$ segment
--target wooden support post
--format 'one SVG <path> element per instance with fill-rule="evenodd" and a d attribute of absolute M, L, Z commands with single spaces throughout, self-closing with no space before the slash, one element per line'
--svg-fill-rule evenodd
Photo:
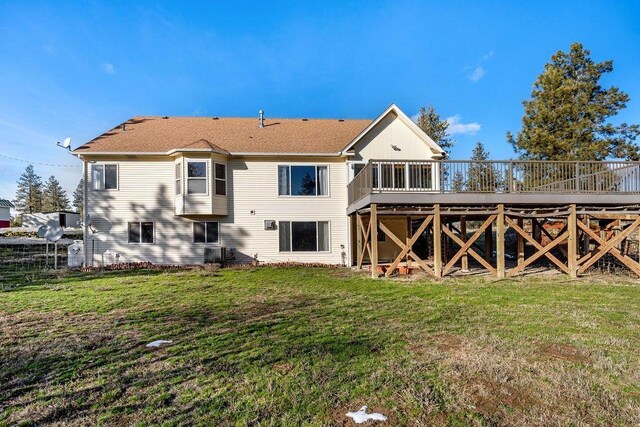
<path fill-rule="evenodd" d="M 361 219 L 360 215 L 356 212 L 352 217 L 352 229 L 355 229 L 355 244 L 351 247 L 356 249 L 354 250 L 352 255 L 356 255 L 355 258 L 352 256 L 352 265 L 356 264 L 357 270 L 361 267 L 358 262 L 362 253 L 363 249 L 363 244 L 364 236 L 361 227 Z"/>
<path fill-rule="evenodd" d="M 371 218 L 370 216 L 371 230 L 370 234 L 371 238 L 371 278 L 378 278 L 378 227 L 377 204 L 371 204 L 370 208 Z"/>
<path fill-rule="evenodd" d="M 504 207 L 503 203 L 498 205 L 498 210 L 496 234 L 496 263 L 497 277 L 501 279 L 505 277 L 505 223 Z"/>
<path fill-rule="evenodd" d="M 525 244 L 524 239 L 518 232 L 517 235 L 517 262 L 518 266 L 522 265 L 524 263 L 525 257 Z M 524 222 L 523 218 L 519 217 L 517 220 L 517 223 L 520 228 L 523 229 Z"/>
<path fill-rule="evenodd" d="M 433 248 L 434 252 L 433 256 L 434 264 L 434 273 L 435 277 L 442 277 L 442 249 L 441 240 L 442 232 L 440 210 L 440 204 L 435 204 L 433 209 L 434 213 L 433 224 Z"/>
<path fill-rule="evenodd" d="M 492 224 L 490 225 L 489 225 L 485 231 L 484 235 L 485 251 L 485 259 L 489 262 L 491 261 L 492 255 L 492 246 L 493 232 L 493 228 Z"/>
<path fill-rule="evenodd" d="M 407 216 L 407 220 L 406 239 L 407 245 L 408 247 L 410 240 L 411 242 L 412 234 L 412 223 L 411 216 Z M 411 257 L 407 254 L 405 258 L 405 259 L 407 266 L 407 272 L 411 271 L 409 270 L 411 266 Z"/>
<path fill-rule="evenodd" d="M 577 278 L 577 258 L 578 260 L 577 251 L 578 244 L 577 233 L 578 235 L 576 205 L 572 203 L 570 212 L 567 222 L 569 235 L 568 240 L 567 257 L 568 259 L 567 264 L 569 272 L 569 276 L 572 278 Z"/>
<path fill-rule="evenodd" d="M 468 239 L 467 237 L 467 233 L 466 216 L 461 216 L 460 221 L 460 229 L 462 240 L 462 241 L 466 243 Z M 461 258 L 461 267 L 463 272 L 467 272 L 469 271 L 468 256 L 467 251 L 465 251 Z"/>

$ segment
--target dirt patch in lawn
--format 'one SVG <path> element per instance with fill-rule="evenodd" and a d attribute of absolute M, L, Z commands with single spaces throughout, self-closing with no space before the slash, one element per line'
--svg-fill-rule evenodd
<path fill-rule="evenodd" d="M 427 336 L 423 341 L 419 341 L 410 346 L 409 348 L 412 352 L 421 354 L 431 352 L 434 348 L 442 352 L 451 353 L 458 351 L 463 347 L 464 341 L 458 336 L 447 333 L 438 334 Z"/>
<path fill-rule="evenodd" d="M 540 353 L 548 357 L 568 361 L 574 363 L 588 363 L 591 361 L 590 357 L 577 348 L 569 344 L 544 343 L 540 345 Z"/>
<path fill-rule="evenodd" d="M 524 409 L 534 407 L 539 402 L 524 390 L 517 388 L 512 385 L 484 379 L 478 379 L 470 385 L 469 397 L 475 406 L 477 412 L 486 417 L 490 418 L 500 411 L 502 406 L 514 409 Z"/>

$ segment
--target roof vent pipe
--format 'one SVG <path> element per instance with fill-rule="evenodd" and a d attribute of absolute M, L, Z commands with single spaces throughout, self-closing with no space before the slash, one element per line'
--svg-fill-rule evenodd
<path fill-rule="evenodd" d="M 260 128 L 264 128 L 264 112 L 263 110 L 259 110 L 259 116 L 260 124 Z"/>

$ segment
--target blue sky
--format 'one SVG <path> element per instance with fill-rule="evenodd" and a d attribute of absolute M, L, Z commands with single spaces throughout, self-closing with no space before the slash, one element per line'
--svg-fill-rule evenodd
<path fill-rule="evenodd" d="M 393 101 L 411 116 L 423 105 L 434 105 L 442 117 L 451 118 L 456 143 L 452 158 L 467 159 L 476 140 L 484 142 L 494 158 L 511 158 L 514 154 L 504 138 L 506 130 L 518 131 L 523 110 L 520 102 L 530 96 L 532 84 L 552 54 L 578 40 L 591 50 L 594 60 L 614 59 L 614 71 L 603 82 L 620 87 L 631 96 L 631 103 L 615 120 L 640 123 L 640 8 L 636 1 L 439 2 L 379 1 L 178 2 L 112 1 L 73 2 L 1 1 L 0 9 L 0 155 L 46 163 L 80 166 L 79 162 L 54 144 L 69 135 L 75 147 L 134 115 L 189 115 L 256 116 L 259 109 L 265 109 L 267 117 L 374 118 Z M 16 180 L 27 164 L 0 156 L 0 198 L 13 198 Z M 80 177 L 80 167 L 34 166 L 43 179 L 54 173 L 71 193 Z"/>

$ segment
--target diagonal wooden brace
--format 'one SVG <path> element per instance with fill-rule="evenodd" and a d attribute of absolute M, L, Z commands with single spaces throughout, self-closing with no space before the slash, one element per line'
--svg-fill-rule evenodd
<path fill-rule="evenodd" d="M 385 273 L 385 276 L 388 277 L 394 272 L 398 265 L 405 256 L 411 251 L 413 246 L 422 233 L 433 219 L 433 215 L 431 215 L 426 217 L 420 226 L 416 231 L 410 240 L 406 244 L 401 246 L 402 249 L 400 253 L 392 263 Z"/>
<path fill-rule="evenodd" d="M 467 253 L 473 256 L 477 260 L 490 271 L 495 271 L 492 266 L 481 257 L 472 248 L 472 247 L 477 239 L 481 236 L 485 229 L 489 227 L 497 217 L 496 215 L 491 215 L 471 237 L 465 242 L 459 238 L 445 226 L 443 226 L 443 231 L 456 242 L 460 246 L 460 250 L 455 254 L 443 269 L 443 274 L 447 273 L 463 255 Z M 487 268 L 488 264 L 489 268 Z"/>
<path fill-rule="evenodd" d="M 584 262 L 577 272 L 582 273 L 584 272 L 607 253 L 609 252 L 622 262 L 633 271 L 637 274 L 640 274 L 640 265 L 627 256 L 622 254 L 616 246 L 629 236 L 640 224 L 640 218 L 637 218 L 634 222 L 623 231 L 617 235 L 607 240 L 604 240 L 581 222 L 582 221 L 577 222 L 579 227 L 599 244 L 598 252 L 590 256 L 586 256 L 580 259 L 579 263 Z"/>
<path fill-rule="evenodd" d="M 564 264 L 549 251 L 561 243 L 568 239 L 569 235 L 568 230 L 553 240 L 545 246 L 543 246 L 527 233 L 514 221 L 510 217 L 505 217 L 505 221 L 519 234 L 523 237 L 537 249 L 537 252 L 527 259 L 522 263 L 508 272 L 507 276 L 510 277 L 524 270 L 528 266 L 544 255 L 564 272 L 569 274 L 569 270 L 568 266 Z"/>

